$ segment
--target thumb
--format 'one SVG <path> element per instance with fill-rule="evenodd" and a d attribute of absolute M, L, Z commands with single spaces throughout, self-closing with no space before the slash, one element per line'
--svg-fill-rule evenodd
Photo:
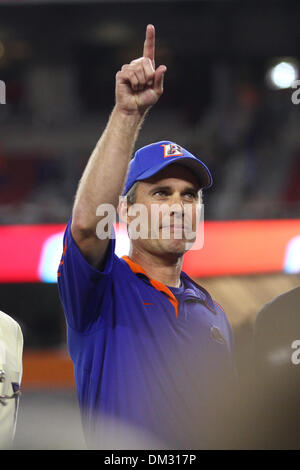
<path fill-rule="evenodd" d="M 154 84 L 153 88 L 156 93 L 161 94 L 162 94 L 163 90 L 163 87 L 164 75 L 167 70 L 166 66 L 165 65 L 161 65 L 156 69 L 155 74 L 154 80 Z"/>

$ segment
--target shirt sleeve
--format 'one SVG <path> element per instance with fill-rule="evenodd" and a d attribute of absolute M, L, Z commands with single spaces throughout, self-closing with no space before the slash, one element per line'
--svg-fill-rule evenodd
<path fill-rule="evenodd" d="M 113 227 L 105 257 L 103 269 L 99 270 L 90 265 L 81 252 L 76 244 L 71 232 L 71 218 L 64 233 L 63 244 L 63 251 L 58 271 L 58 284 L 59 294 L 63 307 L 68 326 L 82 332 L 87 332 L 94 327 L 101 314 L 101 309 L 105 307 L 105 294 L 108 290 L 112 281 L 111 277 L 115 256 L 115 232 Z"/>

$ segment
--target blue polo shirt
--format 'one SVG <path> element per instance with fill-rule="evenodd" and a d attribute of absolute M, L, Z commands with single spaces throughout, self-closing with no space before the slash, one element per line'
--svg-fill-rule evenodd
<path fill-rule="evenodd" d="M 115 253 L 115 239 L 111 237 L 102 271 L 91 266 L 82 255 L 72 236 L 69 222 L 64 237 L 64 249 L 58 273 L 58 287 L 66 318 L 68 347 L 74 366 L 75 381 L 85 435 L 89 447 L 104 448 L 132 448 L 204 448 L 209 445 L 210 430 L 215 424 L 223 394 L 235 380 L 235 372 L 232 331 L 223 309 L 213 300 L 209 293 L 182 271 L 180 277 L 182 285 L 178 288 L 168 287 L 148 276 L 143 268 L 126 256 L 119 258 Z M 128 438 L 133 435 L 133 441 Z"/>

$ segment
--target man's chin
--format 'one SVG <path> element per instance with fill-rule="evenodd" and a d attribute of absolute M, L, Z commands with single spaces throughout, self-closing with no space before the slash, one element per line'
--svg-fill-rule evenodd
<path fill-rule="evenodd" d="M 170 240 L 162 240 L 162 245 L 164 249 L 164 251 L 170 253 L 175 254 L 179 256 L 183 256 L 185 252 L 189 250 L 192 245 L 192 243 L 185 241 L 187 240 L 172 239 Z"/>

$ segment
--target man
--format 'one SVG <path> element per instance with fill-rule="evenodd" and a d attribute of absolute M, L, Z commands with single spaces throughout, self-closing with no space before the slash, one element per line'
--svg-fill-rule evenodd
<path fill-rule="evenodd" d="M 256 434 L 257 448 L 280 449 L 300 449 L 300 408 L 299 404 L 300 384 L 300 311 L 299 307 L 300 297 L 300 286 L 283 293 L 265 304 L 256 317 L 254 328 L 254 376 L 257 386 L 257 394 L 259 398 L 257 409 L 257 415 L 259 419 L 260 429 L 265 429 L 269 431 Z"/>
<path fill-rule="evenodd" d="M 12 447 L 15 433 L 17 416 L 19 401 L 19 393 L 22 374 L 23 335 L 19 324 L 12 318 L 6 314 L 0 311 L 0 449 L 8 449 Z"/>
<path fill-rule="evenodd" d="M 267 449 L 271 450 L 300 448 L 300 408 L 299 404 L 300 388 L 300 312 L 299 308 L 300 296 L 300 286 L 281 294 L 274 298 L 264 305 L 257 315 L 254 326 L 253 349 L 253 363 L 248 369 L 241 384 L 239 396 L 236 402 L 235 409 L 230 418 L 232 432 L 226 433 L 226 446 L 237 449 Z"/>
<path fill-rule="evenodd" d="M 300 287 L 297 287 L 283 293 L 266 303 L 257 315 L 255 322 L 254 333 L 254 356 L 255 370 L 261 377 L 278 378 L 284 372 L 294 381 L 300 382 L 300 368 L 296 367 L 297 359 L 296 351 L 300 344 L 300 313 L 299 307 L 300 297 Z"/>
<path fill-rule="evenodd" d="M 209 171 L 203 163 L 177 144 L 167 141 L 156 143 L 138 150 L 128 169 L 129 161 L 141 126 L 146 114 L 163 93 L 163 82 L 166 66 L 154 67 L 155 33 L 153 25 L 147 25 L 143 56 L 122 67 L 116 76 L 116 102 L 106 128 L 89 160 L 80 182 L 75 200 L 72 217 L 65 232 L 63 254 L 58 273 L 59 292 L 67 319 L 69 349 L 74 365 L 77 392 L 88 446 L 100 448 L 190 448 L 212 446 L 210 436 L 215 426 L 222 395 L 222 385 L 230 383 L 235 375 L 232 357 L 232 332 L 223 310 L 214 302 L 206 290 L 194 283 L 181 269 L 184 253 L 192 240 L 197 223 L 202 189 L 211 185 L 212 181 Z M 114 232 L 110 238 L 102 236 L 105 230 L 100 228 L 105 215 L 99 209 L 104 204 L 118 209 L 120 216 L 127 223 L 131 244 L 129 256 L 118 258 L 114 253 L 115 245 Z M 139 223 L 143 236 L 136 237 L 135 214 L 133 207 L 138 203 L 146 211 Z M 155 206 L 163 209 L 158 213 L 156 229 L 151 216 L 151 209 Z M 184 210 L 187 205 L 187 227 L 184 231 Z M 118 203 L 120 194 L 127 195 L 127 208 L 124 199 Z"/>

